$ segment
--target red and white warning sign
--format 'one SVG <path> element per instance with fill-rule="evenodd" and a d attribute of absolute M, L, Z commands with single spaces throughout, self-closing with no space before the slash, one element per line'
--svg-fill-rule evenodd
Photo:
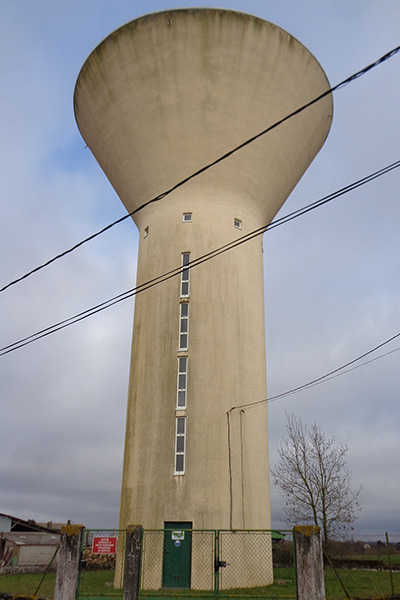
<path fill-rule="evenodd" d="M 115 554 L 116 552 L 117 536 L 107 537 L 100 537 L 93 537 L 93 545 L 92 550 L 93 554 Z"/>

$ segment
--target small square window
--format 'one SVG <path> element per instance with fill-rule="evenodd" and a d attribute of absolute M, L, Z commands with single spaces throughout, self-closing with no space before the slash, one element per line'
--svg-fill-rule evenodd
<path fill-rule="evenodd" d="M 240 229 L 242 229 L 242 221 L 236 218 L 234 218 L 234 227 Z"/>
<path fill-rule="evenodd" d="M 191 222 L 192 220 L 192 214 L 191 212 L 189 213 L 183 213 L 183 222 Z"/>

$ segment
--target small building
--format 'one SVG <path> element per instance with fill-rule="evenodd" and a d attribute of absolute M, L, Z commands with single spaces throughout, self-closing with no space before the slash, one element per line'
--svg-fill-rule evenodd
<path fill-rule="evenodd" d="M 60 539 L 60 534 L 54 533 L 32 532 L 8 532 L 0 534 L 0 566 L 5 567 L 46 567 L 52 562 L 56 565 L 56 553 Z"/>
<path fill-rule="evenodd" d="M 31 519 L 27 520 L 22 519 L 4 513 L 0 513 L 0 568 L 2 573 L 6 569 L 11 568 L 35 570 L 42 570 L 52 562 L 55 567 L 56 563 L 56 551 L 59 545 L 61 528 L 63 524 L 49 522 L 46 524 L 42 523 L 38 523 Z"/>

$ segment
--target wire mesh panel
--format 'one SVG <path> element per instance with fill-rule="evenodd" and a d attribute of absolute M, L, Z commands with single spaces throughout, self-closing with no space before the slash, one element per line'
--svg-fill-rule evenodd
<path fill-rule="evenodd" d="M 400 592 L 400 536 L 384 534 L 380 536 L 374 535 L 359 535 L 355 538 L 330 541 L 324 553 L 324 570 L 326 594 L 327 598 L 334 598 L 339 600 L 353 597 L 369 599 L 374 597 L 385 598 L 397 597 Z"/>
<path fill-rule="evenodd" d="M 164 531 L 158 530 L 152 531 L 143 531 L 141 564 L 141 591 L 159 590 L 162 589 L 163 555 Z"/>
<path fill-rule="evenodd" d="M 271 598 L 277 597 L 282 598 L 296 598 L 296 579 L 295 562 L 293 538 L 293 531 L 271 531 L 272 543 L 273 565 L 274 584 L 268 590 Z"/>
<path fill-rule="evenodd" d="M 237 596 L 241 589 L 246 596 L 269 598 L 296 598 L 295 573 L 293 563 L 292 538 L 291 532 L 256 531 L 220 531 L 219 536 L 219 596 Z"/>
<path fill-rule="evenodd" d="M 53 536 L 35 534 L 36 538 L 22 532 L 14 535 L 20 538 L 18 545 L 11 534 L 0 535 L 0 594 L 9 594 L 15 596 L 46 596 L 50 597 L 54 595 L 54 589 L 59 547 L 59 535 Z M 46 542 L 48 537 L 54 538 L 52 545 Z"/>
<path fill-rule="evenodd" d="M 192 544 L 192 557 L 191 580 L 191 589 L 196 590 L 213 591 L 215 582 L 215 531 L 193 531 Z"/>
<path fill-rule="evenodd" d="M 77 598 L 108 597 L 117 597 L 122 596 L 123 580 L 123 571 L 116 569 L 116 554 L 124 558 L 125 552 L 126 532 L 113 530 L 84 530 L 82 537 L 82 548 Z"/>
<path fill-rule="evenodd" d="M 220 589 L 261 587 L 271 585 L 273 581 L 272 538 L 270 531 L 221 531 L 219 537 L 219 563 L 220 567 L 219 585 Z"/>

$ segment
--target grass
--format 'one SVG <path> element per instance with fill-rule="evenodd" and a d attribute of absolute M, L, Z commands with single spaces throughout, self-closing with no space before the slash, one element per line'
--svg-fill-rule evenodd
<path fill-rule="evenodd" d="M 367 554 L 361 555 L 357 554 L 351 555 L 344 555 L 343 558 L 346 559 L 350 559 L 355 561 L 372 560 L 380 561 L 384 562 L 388 567 L 389 561 L 388 554 L 383 551 L 379 554 Z M 390 561 L 392 566 L 400 564 L 400 553 L 394 553 L 390 555 Z"/>
<path fill-rule="evenodd" d="M 233 597 L 237 600 L 242 597 L 244 598 L 253 597 L 262 597 L 266 600 L 269 597 L 283 599 L 296 598 L 294 573 L 294 569 L 274 569 L 275 583 L 271 586 L 260 588 L 242 589 L 238 589 L 226 591 L 221 591 L 218 596 L 221 598 L 226 597 Z M 103 595 L 109 597 L 122 595 L 119 590 L 114 590 L 112 586 L 114 571 L 87 571 L 82 573 L 80 584 L 80 596 L 86 597 Z M 159 590 L 159 591 L 146 590 L 140 593 L 143 598 L 157 598 L 157 600 L 168 599 L 176 597 L 182 599 L 187 598 L 214 598 L 214 590 L 205 591 L 191 590 L 190 591 L 177 589 L 172 591 Z"/>
<path fill-rule="evenodd" d="M 3 593 L 19 595 L 34 595 L 40 584 L 40 587 L 36 595 L 41 596 L 47 596 L 51 597 L 54 595 L 55 577 L 55 572 L 46 574 L 43 579 L 43 574 L 37 573 L 29 574 L 7 575 L 0 575 L 0 593 Z"/>
<path fill-rule="evenodd" d="M 338 569 L 337 571 L 346 589 L 351 597 L 363 598 L 380 597 L 391 597 L 391 584 L 389 571 L 374 571 L 366 570 Z M 337 577 L 332 569 L 325 569 L 325 580 L 326 596 L 327 600 L 341 600 L 347 598 Z M 394 592 L 400 593 L 400 573 L 393 573 Z"/>
<path fill-rule="evenodd" d="M 239 589 L 220 592 L 219 597 L 232 597 L 236 599 L 254 597 L 287 599 L 296 597 L 293 569 L 275 569 L 275 583 L 271 586 L 261 588 Z M 113 585 L 114 570 L 102 570 L 100 571 L 82 571 L 80 581 L 80 591 L 79 596 L 83 598 L 113 598 L 122 596 L 122 590 L 114 590 Z M 34 595 L 43 575 L 39 574 L 28 574 L 26 575 L 0 575 L 0 592 L 18 595 Z M 141 595 L 145 598 L 156 597 L 157 599 L 177 597 L 183 599 L 184 597 L 200 599 L 214 597 L 214 591 L 197 591 L 193 590 L 189 592 L 182 590 L 175 590 L 168 594 L 163 589 L 158 592 L 144 591 Z M 53 597 L 55 580 L 55 574 L 51 573 L 46 575 L 38 593 L 41 596 Z"/>
<path fill-rule="evenodd" d="M 114 576 L 114 570 L 102 570 L 98 571 L 92 570 L 82 571 L 80 577 L 79 588 L 81 596 L 93 596 L 100 595 L 98 596 L 118 597 L 122 596 L 122 590 L 115 590 L 113 586 Z"/>
<path fill-rule="evenodd" d="M 390 575 L 388 571 L 375 571 L 338 569 L 337 571 L 351 597 L 363 598 L 380 597 L 389 597 L 391 593 Z M 275 583 L 271 586 L 259 588 L 227 590 L 219 592 L 219 598 L 232 598 L 236 600 L 249 600 L 249 597 L 266 599 L 271 598 L 281 599 L 292 599 L 296 597 L 293 569 L 274 569 Z M 104 570 L 102 571 L 85 571 L 81 574 L 80 587 L 80 597 L 92 599 L 119 598 L 122 592 L 113 588 L 113 581 L 114 571 Z M 43 576 L 39 574 L 28 574 L 24 575 L 0 575 L 0 592 L 18 595 L 34 595 Z M 155 598 L 159 600 L 165 598 L 169 600 L 174 597 L 184 600 L 186 598 L 204 599 L 214 598 L 214 592 L 176 590 L 170 593 L 161 590 L 157 592 L 144 591 L 140 594 L 144 599 Z M 344 600 L 346 596 L 337 577 L 332 569 L 325 569 L 326 600 Z M 55 580 L 55 573 L 47 573 L 37 594 L 41 596 L 53 597 Z M 400 594 L 400 572 L 393 572 L 394 591 Z"/>

